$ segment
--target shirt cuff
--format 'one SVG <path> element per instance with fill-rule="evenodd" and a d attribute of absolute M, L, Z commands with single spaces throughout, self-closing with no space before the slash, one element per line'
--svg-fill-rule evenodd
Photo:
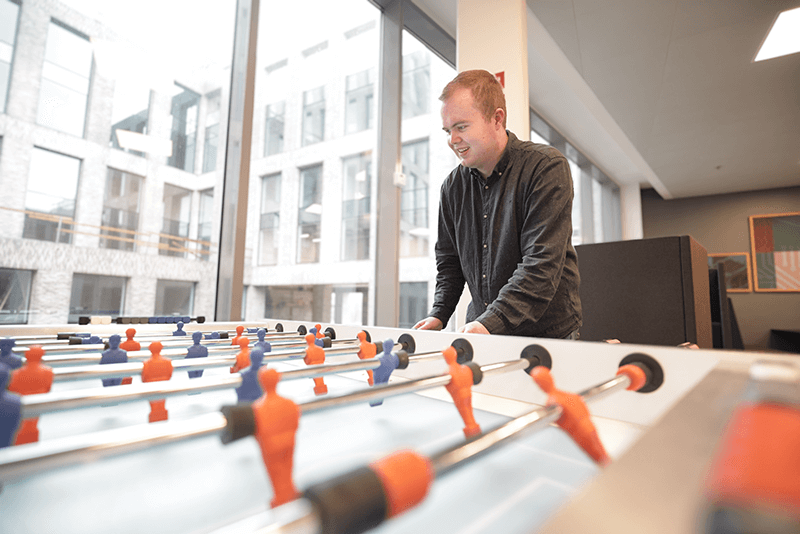
<path fill-rule="evenodd" d="M 476 320 L 482 324 L 488 330 L 490 334 L 501 334 L 505 333 L 506 328 L 501 318 L 494 314 L 487 311 L 479 317 Z"/>

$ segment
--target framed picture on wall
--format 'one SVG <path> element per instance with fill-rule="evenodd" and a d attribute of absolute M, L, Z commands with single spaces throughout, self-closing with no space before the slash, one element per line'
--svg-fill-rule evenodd
<path fill-rule="evenodd" d="M 725 284 L 728 293 L 735 292 L 748 292 L 752 291 L 752 283 L 750 263 L 750 255 L 746 252 L 739 253 L 712 253 L 708 254 L 708 262 L 709 268 L 716 268 L 718 264 L 723 264 L 725 273 Z"/>
<path fill-rule="evenodd" d="M 749 217 L 751 244 L 751 251 L 753 259 L 754 289 L 758 292 L 800 292 L 800 212 L 778 214 L 754 215 Z"/>

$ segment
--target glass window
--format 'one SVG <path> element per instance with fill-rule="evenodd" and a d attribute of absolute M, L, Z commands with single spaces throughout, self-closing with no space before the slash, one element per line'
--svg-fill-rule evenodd
<path fill-rule="evenodd" d="M 264 155 L 267 156 L 277 154 L 283 152 L 284 146 L 285 110 L 285 101 L 280 101 L 266 106 L 265 139 Z"/>
<path fill-rule="evenodd" d="M 303 92 L 302 146 L 314 144 L 324 140 L 325 120 L 325 87 L 317 87 L 317 88 Z"/>
<path fill-rule="evenodd" d="M 176 94 L 172 98 L 171 110 L 172 120 L 171 140 L 172 144 L 172 154 L 168 161 L 168 165 L 190 172 L 194 172 L 195 165 L 194 163 L 196 148 L 197 129 L 200 95 L 193 91 L 176 83 L 175 88 Z"/>
<path fill-rule="evenodd" d="M 30 299 L 33 275 L 33 271 L 4 268 L 0 268 L 0 324 L 27 324 L 30 310 Z"/>
<path fill-rule="evenodd" d="M 371 68 L 346 77 L 346 110 L 345 133 L 350 134 L 369 129 L 374 127 L 374 113 L 373 109 L 375 68 Z"/>
<path fill-rule="evenodd" d="M 96 315 L 117 317 L 122 314 L 125 292 L 126 279 L 122 277 L 75 273 L 73 277 L 68 322 L 76 324 L 81 316 L 94 316 Z"/>
<path fill-rule="evenodd" d="M 25 204 L 25 220 L 23 232 L 23 238 L 33 239 L 71 244 L 75 211 L 75 202 L 81 163 L 79 159 L 54 152 L 34 147 L 31 157 L 30 169 Z"/>
<path fill-rule="evenodd" d="M 370 236 L 370 207 L 371 199 L 370 195 L 372 178 L 371 163 L 371 154 L 367 153 L 346 158 L 343 160 L 344 172 L 344 184 L 342 214 L 342 261 L 369 259 L 370 250 L 369 242 Z"/>
<path fill-rule="evenodd" d="M 129 138 L 124 137 L 124 133 L 131 132 L 141 134 L 147 134 L 150 94 L 150 89 L 134 83 L 119 83 L 115 85 L 112 116 L 111 146 L 115 148 L 125 150 L 139 156 L 144 156 L 145 152 L 134 149 Z"/>
<path fill-rule="evenodd" d="M 429 256 L 428 244 L 430 234 L 428 217 L 429 209 L 429 195 L 428 154 L 429 144 L 427 139 L 419 141 L 404 144 L 402 150 L 403 172 L 406 177 L 406 183 L 402 190 L 401 203 L 401 236 L 400 253 L 402 257 Z"/>
<path fill-rule="evenodd" d="M 156 289 L 156 303 L 154 315 L 159 316 L 192 316 L 194 312 L 194 302 L 195 282 L 189 281 L 181 281 L 158 279 Z"/>
<path fill-rule="evenodd" d="M 207 104 L 204 147 L 203 152 L 203 173 L 216 171 L 219 139 L 221 94 L 219 89 L 207 96 Z"/>
<path fill-rule="evenodd" d="M 402 118 L 406 119 L 429 113 L 430 105 L 430 63 L 431 53 L 427 50 L 419 50 L 403 56 L 403 79 Z"/>
<path fill-rule="evenodd" d="M 289 318 L 299 321 L 313 321 L 330 322 L 330 306 L 325 304 L 330 303 L 332 290 L 330 286 L 320 285 L 293 285 L 289 286 L 270 286 L 264 288 L 265 298 L 265 308 L 264 317 L 268 318 L 283 319 Z"/>
<path fill-rule="evenodd" d="M 427 299 L 428 287 L 428 282 L 405 282 L 400 284 L 400 310 L 399 328 L 410 328 L 421 319 L 427 316 L 429 311 Z"/>
<path fill-rule="evenodd" d="M 281 180 L 281 173 L 262 177 L 262 187 L 259 248 L 259 265 L 276 265 L 278 260 L 278 238 L 280 222 Z"/>
<path fill-rule="evenodd" d="M 11 64 L 13 56 L 17 29 L 17 24 L 19 12 L 19 7 L 18 3 L 10 0 L 0 0 L 0 112 L 5 112 L 5 107 L 10 79 Z"/>
<path fill-rule="evenodd" d="M 109 168 L 106 180 L 101 228 L 101 236 L 107 236 L 100 239 L 100 246 L 106 248 L 133 251 L 137 239 L 136 232 L 138 232 L 140 199 L 144 178 L 140 176 L 115 169 Z"/>
<path fill-rule="evenodd" d="M 60 22 L 52 20 L 49 25 L 41 83 L 37 122 L 41 125 L 56 129 L 79 137 L 83 137 L 92 65 L 92 45 L 84 34 L 72 29 Z"/>
<path fill-rule="evenodd" d="M 214 215 L 213 204 L 214 192 L 213 187 L 199 192 L 199 215 L 197 237 L 200 247 L 200 258 L 206 260 L 210 260 L 210 251 L 212 236 L 213 219 Z"/>
<path fill-rule="evenodd" d="M 319 262 L 322 204 L 322 164 L 300 170 L 300 198 L 298 214 L 297 263 Z"/>
<path fill-rule="evenodd" d="M 365 286 L 346 286 L 333 288 L 331 300 L 332 322 L 340 324 L 364 324 L 368 323 L 368 288 Z"/>
<path fill-rule="evenodd" d="M 34 257 L 26 247 L 11 247 L 1 265 L 23 266 L 38 273 L 32 279 L 31 299 L 36 312 L 27 317 L 30 322 L 66 323 L 70 314 L 69 295 L 40 309 L 38 296 L 52 292 L 54 275 L 70 283 L 76 270 L 83 275 L 116 275 L 131 281 L 124 287 L 134 315 L 149 315 L 156 306 L 156 280 L 178 278 L 177 272 L 190 272 L 197 285 L 196 312 L 207 317 L 214 314 L 219 226 L 221 202 L 214 202 L 213 191 L 222 191 L 224 176 L 220 171 L 227 142 L 226 113 L 228 109 L 236 2 L 213 2 L 198 10 L 195 1 L 179 0 L 158 3 L 158 18 L 151 7 L 136 3 L 69 0 L 55 2 L 0 0 L 0 108 L 29 103 L 31 110 L 16 109 L 13 144 L 6 136 L 0 179 L 0 187 L 10 195 L 8 202 L 26 213 L 7 212 L 0 233 L 10 239 L 38 239 Z M 108 247 L 126 251 L 130 257 L 108 273 L 102 261 L 92 261 L 109 255 Z M 9 64 L 16 74 L 9 84 L 7 77 Z M 161 253 L 173 256 L 166 261 L 153 258 Z M 211 170 L 198 177 L 202 168 Z M 299 110 L 295 130 L 299 131 Z"/>
<path fill-rule="evenodd" d="M 169 184 L 164 184 L 163 201 L 164 211 L 160 242 L 159 253 L 164 255 L 184 258 L 188 249 L 186 240 L 189 236 L 189 228 L 191 213 L 191 191 L 186 189 Z"/>

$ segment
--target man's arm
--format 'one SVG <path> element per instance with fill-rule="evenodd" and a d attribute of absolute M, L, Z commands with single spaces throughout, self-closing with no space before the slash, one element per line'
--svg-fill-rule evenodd
<path fill-rule="evenodd" d="M 525 320 L 538 321 L 548 308 L 560 284 L 567 251 L 571 241 L 572 231 L 571 213 L 573 196 L 572 181 L 568 163 L 561 155 L 542 162 L 527 187 L 522 189 L 518 201 L 523 203 L 524 211 L 523 220 L 520 230 L 520 245 L 522 260 L 508 281 L 501 289 L 497 297 L 477 320 L 493 333 L 510 333 Z"/>

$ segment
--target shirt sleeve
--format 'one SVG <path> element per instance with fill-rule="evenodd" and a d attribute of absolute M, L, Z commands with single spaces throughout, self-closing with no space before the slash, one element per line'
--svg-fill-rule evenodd
<path fill-rule="evenodd" d="M 433 306 L 429 316 L 435 317 L 442 321 L 443 326 L 446 326 L 456 307 L 463 291 L 465 281 L 456 246 L 456 238 L 452 212 L 449 208 L 446 186 L 447 180 L 442 187 L 440 198 L 438 226 L 438 237 L 435 249 L 436 263 L 437 267 L 436 286 Z"/>
<path fill-rule="evenodd" d="M 523 208 L 520 236 L 521 261 L 506 284 L 502 287 L 497 297 L 477 319 L 493 334 L 511 334 L 525 320 L 539 321 L 549 306 L 560 284 L 568 248 L 572 237 L 572 214 L 573 186 L 568 161 L 561 156 L 542 160 L 531 172 L 532 176 L 527 187 L 521 188 L 517 200 Z"/>

